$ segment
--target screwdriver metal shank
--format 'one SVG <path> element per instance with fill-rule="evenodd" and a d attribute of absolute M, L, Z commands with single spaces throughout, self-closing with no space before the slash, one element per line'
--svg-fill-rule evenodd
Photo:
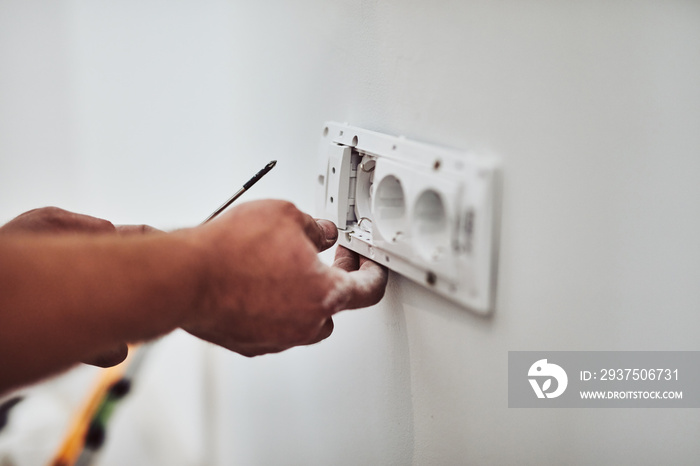
<path fill-rule="evenodd" d="M 264 167 L 249 180 L 230 198 L 209 216 L 202 222 L 202 224 L 206 223 L 217 216 L 222 212 L 245 192 L 256 183 L 265 175 L 276 165 L 277 161 L 273 160 Z"/>

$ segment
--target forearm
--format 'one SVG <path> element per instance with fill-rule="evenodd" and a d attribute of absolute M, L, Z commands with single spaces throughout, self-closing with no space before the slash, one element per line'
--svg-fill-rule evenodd
<path fill-rule="evenodd" d="M 121 342 L 145 340 L 165 333 L 185 323 L 193 309 L 199 305 L 205 281 L 200 251 L 185 231 L 169 234 L 156 234 L 135 238 L 108 236 L 71 235 L 59 238 L 46 236 L 12 237 L 0 239 L 0 374 L 0 391 L 68 367 L 84 357 Z"/>
<path fill-rule="evenodd" d="M 193 230 L 122 237 L 111 223 L 53 208 L 36 210 L 23 215 L 2 228 L 7 235 L 0 235 L 0 391 L 47 376 L 80 361 L 123 347 L 123 343 L 153 338 L 180 327 L 203 339 L 250 357 L 277 352 L 299 345 L 311 344 L 328 337 L 333 329 L 332 315 L 338 311 L 372 305 L 382 298 L 387 278 L 386 270 L 340 247 L 336 252 L 336 267 L 330 268 L 319 261 L 316 253 L 330 247 L 337 240 L 337 229 L 330 221 L 317 222 L 288 202 L 269 200 L 239 204 L 215 220 Z M 27 234 L 27 230 L 43 232 L 49 230 L 57 235 Z"/>

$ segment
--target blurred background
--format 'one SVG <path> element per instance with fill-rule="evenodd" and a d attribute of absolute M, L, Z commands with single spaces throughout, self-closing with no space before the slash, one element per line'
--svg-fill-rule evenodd
<path fill-rule="evenodd" d="M 505 165 L 497 308 L 492 318 L 481 318 L 393 274 L 384 301 L 373 308 L 339 314 L 334 335 L 319 345 L 249 360 L 176 332 L 161 341 L 146 362 L 132 394 L 117 408 L 99 464 L 228 465 L 493 464 L 694 464 L 700 454 L 700 415 L 691 409 L 508 409 L 506 352 L 518 350 L 700 350 L 700 3 L 693 1 L 586 2 L 508 1 L 302 1 L 296 2 L 176 1 L 0 0 L 0 224 L 29 209 L 50 205 L 123 223 L 146 223 L 165 230 L 196 225 L 269 160 L 278 159 L 278 167 L 243 198 L 284 198 L 313 213 L 317 150 L 324 121 L 333 120 L 448 147 L 500 154 Z M 22 391 L 27 399 L 15 407 L 0 437 L 0 464 L 43 464 L 55 453 L 74 412 L 100 370 L 84 367 Z"/>

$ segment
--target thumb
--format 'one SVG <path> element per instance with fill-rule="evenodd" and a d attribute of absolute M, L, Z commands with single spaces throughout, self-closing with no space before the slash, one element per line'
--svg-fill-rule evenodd
<path fill-rule="evenodd" d="M 81 362 L 91 365 L 104 368 L 111 367 L 119 364 L 125 360 L 128 355 L 128 347 L 126 343 L 122 343 L 122 344 L 88 358 Z"/>

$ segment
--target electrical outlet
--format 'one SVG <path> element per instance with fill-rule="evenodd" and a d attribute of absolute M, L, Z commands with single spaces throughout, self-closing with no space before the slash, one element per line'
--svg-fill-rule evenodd
<path fill-rule="evenodd" d="M 338 244 L 357 252 L 475 312 L 487 314 L 493 310 L 497 255 L 499 162 L 496 157 L 457 151 L 425 144 L 329 121 L 324 128 L 319 155 L 317 205 L 318 216 L 334 221 L 340 231 Z"/>

